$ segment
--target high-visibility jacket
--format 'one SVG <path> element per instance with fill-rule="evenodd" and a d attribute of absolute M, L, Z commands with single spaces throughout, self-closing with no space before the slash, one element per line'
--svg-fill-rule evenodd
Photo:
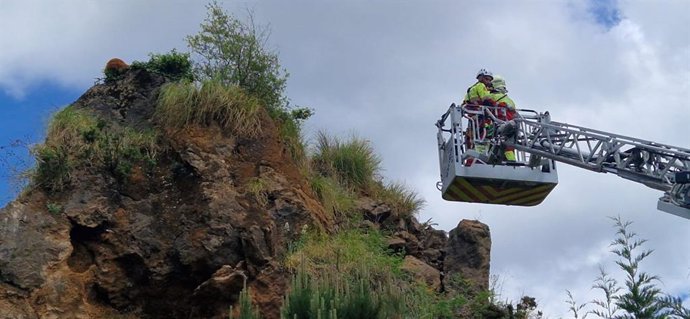
<path fill-rule="evenodd" d="M 515 112 L 516 107 L 514 101 L 505 93 L 501 93 L 497 92 L 495 93 L 491 93 L 491 98 L 495 103 L 498 108 L 496 114 L 500 119 L 505 120 L 511 120 L 514 118 Z"/>
<path fill-rule="evenodd" d="M 464 98 L 464 103 L 478 104 L 482 104 L 486 99 L 491 99 L 491 94 L 485 84 L 481 82 L 477 82 L 467 90 L 467 92 Z"/>
<path fill-rule="evenodd" d="M 505 93 L 496 92 L 491 94 L 491 98 L 495 101 L 497 108 L 497 112 L 496 116 L 502 120 L 511 120 L 515 117 L 516 107 L 514 101 Z M 516 157 L 515 152 L 513 147 L 506 147 L 504 150 L 504 155 L 507 161 L 516 161 Z"/>
<path fill-rule="evenodd" d="M 500 93 L 496 92 L 498 93 L 491 93 L 491 97 L 493 101 L 495 101 L 497 106 L 504 106 L 514 111 L 516 108 L 514 101 L 505 93 Z"/>

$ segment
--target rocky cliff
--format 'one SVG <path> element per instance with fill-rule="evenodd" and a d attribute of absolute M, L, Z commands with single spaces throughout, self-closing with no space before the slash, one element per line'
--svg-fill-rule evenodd
<path fill-rule="evenodd" d="M 95 85 L 70 106 L 94 115 L 103 129 L 158 130 L 160 148 L 153 167 L 138 164 L 117 175 L 96 165 L 83 165 L 72 170 L 67 188 L 50 191 L 34 185 L 0 211 L 0 318 L 226 318 L 229 305 L 234 305 L 245 282 L 265 318 L 277 318 L 292 273 L 281 263 L 290 243 L 298 239 L 304 226 L 329 233 L 337 231 L 336 222 L 319 201 L 279 135 L 277 125 L 264 109 L 259 112 L 259 134 L 249 137 L 237 136 L 215 124 L 189 126 L 175 130 L 161 128 L 153 117 L 159 92 L 166 79 L 162 76 L 142 70 L 130 70 L 118 80 Z M 362 227 L 387 230 L 389 247 L 405 255 L 403 268 L 438 291 L 445 290 L 444 279 L 458 273 L 482 288 L 488 287 L 490 238 L 487 226 L 474 221 L 462 221 L 449 237 L 443 232 L 419 223 L 414 217 L 396 217 L 385 204 L 364 196 L 356 204 L 365 221 Z M 257 196 L 251 183 L 260 179 L 262 196 Z"/>

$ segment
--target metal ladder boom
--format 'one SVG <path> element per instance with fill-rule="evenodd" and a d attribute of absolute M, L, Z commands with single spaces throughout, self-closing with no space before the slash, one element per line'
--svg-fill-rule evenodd
<path fill-rule="evenodd" d="M 518 128 L 517 138 L 503 141 L 504 145 L 539 156 L 597 172 L 610 173 L 664 192 L 666 195 L 660 199 L 659 209 L 663 210 L 661 201 L 669 202 L 676 206 L 686 206 L 690 204 L 686 202 L 690 192 L 690 184 L 685 183 L 681 184 L 676 181 L 678 174 L 690 172 L 690 149 L 678 147 L 564 123 L 550 121 L 550 116 L 547 112 L 536 116 L 519 116 L 514 120 Z M 690 209 L 686 207 L 684 211 L 671 213 L 690 219 Z M 519 110 L 527 112 L 537 113 L 529 110 Z M 678 196 L 684 201 L 679 203 Z"/>

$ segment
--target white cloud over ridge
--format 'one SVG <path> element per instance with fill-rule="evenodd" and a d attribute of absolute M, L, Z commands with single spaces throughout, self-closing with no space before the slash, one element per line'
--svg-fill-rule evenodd
<path fill-rule="evenodd" d="M 383 159 L 386 179 L 404 181 L 429 201 L 421 220 L 432 218 L 442 229 L 451 230 L 462 218 L 479 219 L 492 227 L 492 272 L 505 277 L 503 291 L 506 298 L 517 299 L 522 292 L 536 297 L 551 317 L 565 316 L 564 289 L 570 289 L 581 302 L 595 297 L 589 286 L 597 274 L 598 263 L 607 263 L 609 272 L 617 271 L 604 247 L 613 237 L 614 231 L 606 216 L 619 215 L 634 222 L 633 227 L 656 250 L 643 266 L 651 273 L 660 274 L 666 291 L 679 294 L 690 289 L 690 222 L 654 209 L 660 193 L 617 177 L 560 165 L 560 184 L 540 207 L 528 208 L 443 202 L 434 186 L 439 177 L 434 123 L 451 102 L 458 102 L 478 68 L 488 68 L 505 77 L 511 95 L 520 107 L 549 110 L 555 120 L 689 148 L 690 124 L 690 4 L 685 0 L 643 1 L 619 1 L 620 23 L 605 27 L 597 24 L 585 1 L 484 1 L 480 3 L 451 1 L 354 1 L 347 2 L 285 1 L 249 2 L 260 21 L 270 22 L 273 31 L 269 43 L 280 52 L 281 62 L 291 73 L 288 90 L 293 103 L 313 107 L 317 113 L 307 124 L 308 132 L 324 129 L 344 135 L 354 132 L 370 140 Z M 40 1 L 2 1 L 0 25 L 0 89 L 21 97 L 34 82 L 49 80 L 67 87 L 88 88 L 109 58 L 117 56 L 129 61 L 146 59 L 146 53 L 185 48 L 183 36 L 194 33 L 205 14 L 204 5 L 186 1 L 131 1 L 113 2 L 69 1 L 55 7 Z M 232 2 L 225 6 L 241 14 L 245 5 Z"/>
<path fill-rule="evenodd" d="M 167 3 L 150 1 L 108 1 L 104 2 L 84 1 L 65 1 L 58 4 L 44 1 L 30 0 L 26 1 L 3 1 L 0 13 L 0 59 L 0 88 L 17 98 L 23 96 L 27 88 L 36 82 L 47 80 L 68 87 L 89 87 L 97 77 L 102 77 L 101 71 L 107 61 L 114 56 L 129 60 L 145 60 L 149 52 L 166 52 L 174 47 L 185 49 L 183 35 L 193 32 L 205 13 L 203 6 L 190 6 L 186 11 L 180 3 L 170 2 L 173 8 Z M 195 23 L 178 23 L 191 18 Z"/>

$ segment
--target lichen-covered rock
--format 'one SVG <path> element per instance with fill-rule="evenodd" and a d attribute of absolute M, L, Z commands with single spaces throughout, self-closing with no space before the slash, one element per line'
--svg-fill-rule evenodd
<path fill-rule="evenodd" d="M 424 283 L 429 287 L 436 291 L 440 291 L 441 287 L 441 274 L 439 270 L 412 256 L 406 256 L 403 261 L 401 269 L 413 275 L 415 279 L 420 281 Z"/>
<path fill-rule="evenodd" d="M 490 259 L 491 241 L 489 228 L 487 225 L 475 220 L 461 220 L 457 227 L 449 232 L 449 236 L 447 244 L 445 248 L 444 271 L 444 288 L 452 290 L 457 283 L 457 280 L 467 280 L 470 287 L 464 287 L 476 291 L 488 290 L 489 286 Z"/>
<path fill-rule="evenodd" d="M 45 282 L 47 269 L 64 259 L 71 253 L 72 248 L 69 242 L 69 228 L 67 223 L 48 213 L 45 207 L 45 200 L 29 203 L 14 201 L 0 211 L 0 280 L 22 289 L 34 289 L 39 287 Z"/>

